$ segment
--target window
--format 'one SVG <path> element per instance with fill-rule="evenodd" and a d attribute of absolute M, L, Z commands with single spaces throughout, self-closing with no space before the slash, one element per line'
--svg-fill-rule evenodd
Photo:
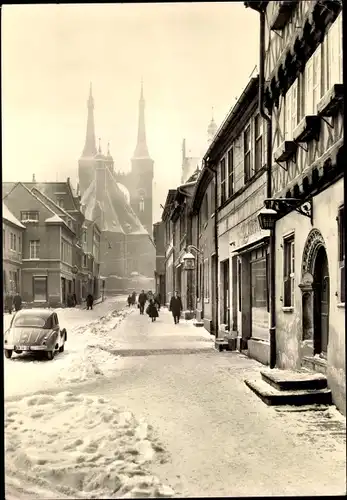
<path fill-rule="evenodd" d="M 232 147 L 228 152 L 228 197 L 232 196 L 234 192 L 234 152 Z"/>
<path fill-rule="evenodd" d="M 204 268 L 203 272 L 204 272 L 203 276 L 204 284 L 204 299 L 207 300 L 209 299 L 209 277 L 210 279 L 209 259 L 205 259 L 204 262 Z"/>
<path fill-rule="evenodd" d="M 67 264 L 72 264 L 72 247 L 70 243 L 65 240 L 62 240 L 61 243 L 61 258 L 62 262 L 69 263 Z"/>
<path fill-rule="evenodd" d="M 145 206 L 144 199 L 142 196 L 140 199 L 139 206 L 139 210 L 140 212 L 144 212 Z"/>
<path fill-rule="evenodd" d="M 245 131 L 244 134 L 244 182 L 246 182 L 250 179 L 251 175 L 251 131 L 250 124 Z"/>
<path fill-rule="evenodd" d="M 345 304 L 345 226 L 344 211 L 344 207 L 339 209 L 338 220 L 338 228 L 339 250 L 339 258 L 338 256 L 340 275 L 340 294 L 339 292 L 340 298 L 340 302 Z"/>
<path fill-rule="evenodd" d="M 21 254 L 22 253 L 21 238 L 22 237 L 18 236 L 18 252 Z"/>
<path fill-rule="evenodd" d="M 225 158 L 223 158 L 220 165 L 221 167 L 221 205 L 225 202 L 226 198 L 226 171 Z"/>
<path fill-rule="evenodd" d="M 317 104 L 321 97 L 321 92 L 322 88 L 321 83 L 321 59 L 322 55 L 321 46 L 320 44 L 307 63 L 305 69 L 304 79 L 305 81 L 305 112 L 306 116 L 311 115 L 315 115 L 317 111 Z"/>
<path fill-rule="evenodd" d="M 342 13 L 340 13 L 338 17 L 331 26 L 329 30 L 326 38 L 327 50 L 325 54 L 326 63 L 325 66 L 325 76 L 326 84 L 325 91 L 328 91 L 334 84 L 343 83 L 343 74 L 342 43 Z"/>
<path fill-rule="evenodd" d="M 298 107 L 299 103 L 298 98 L 298 78 L 288 90 L 285 99 L 285 140 L 293 140 L 293 132 L 298 123 L 299 114 L 298 111 Z"/>
<path fill-rule="evenodd" d="M 255 118 L 254 122 L 255 140 L 255 172 L 256 172 L 262 168 L 263 164 L 263 156 L 262 135 L 262 120 L 259 114 Z"/>
<path fill-rule="evenodd" d="M 268 324 L 269 318 L 268 314 L 267 291 L 267 284 L 266 251 L 264 247 L 251 251 L 250 258 L 251 290 L 251 306 L 252 328 L 252 336 L 264 340 L 268 340 Z"/>
<path fill-rule="evenodd" d="M 284 239 L 284 245 L 283 243 L 284 253 L 284 296 L 283 303 L 284 307 L 294 307 L 294 285 L 295 261 L 294 238 L 292 235 L 291 237 Z"/>
<path fill-rule="evenodd" d="M 83 267 L 86 268 L 87 266 L 87 256 L 85 255 L 83 255 Z"/>
<path fill-rule="evenodd" d="M 38 240 L 30 240 L 29 243 L 29 258 L 32 259 L 39 259 L 40 247 L 40 241 Z"/>
<path fill-rule="evenodd" d="M 209 194 L 205 193 L 203 201 L 202 211 L 203 217 L 203 223 L 206 223 L 207 219 L 208 221 L 208 216 L 209 212 L 208 211 L 208 195 Z"/>
<path fill-rule="evenodd" d="M 87 232 L 85 229 L 82 233 L 82 241 L 83 243 L 87 243 Z"/>
<path fill-rule="evenodd" d="M 21 221 L 24 222 L 29 222 L 27 221 L 34 222 L 32 221 L 37 222 L 39 219 L 39 212 L 37 211 L 25 211 L 21 212 Z"/>
<path fill-rule="evenodd" d="M 10 250 L 15 251 L 17 250 L 16 239 L 16 235 L 14 233 L 10 233 Z"/>
<path fill-rule="evenodd" d="M 34 301 L 46 301 L 47 299 L 47 277 L 41 276 L 37 277 L 33 277 L 33 289 Z"/>
<path fill-rule="evenodd" d="M 57 203 L 59 207 L 63 208 L 64 206 L 64 202 L 63 198 L 58 198 Z"/>

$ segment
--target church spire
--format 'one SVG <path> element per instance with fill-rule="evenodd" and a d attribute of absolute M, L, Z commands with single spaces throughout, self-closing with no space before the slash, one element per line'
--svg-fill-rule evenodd
<path fill-rule="evenodd" d="M 82 157 L 94 157 L 97 152 L 95 138 L 94 114 L 94 100 L 92 94 L 92 83 L 90 83 L 90 88 L 89 97 L 87 103 L 88 110 L 87 125 L 85 145 L 83 150 Z"/>
<path fill-rule="evenodd" d="M 139 110 L 138 131 L 137 144 L 134 153 L 133 158 L 150 158 L 146 141 L 145 118 L 145 102 L 143 94 L 143 81 L 141 78 L 141 90 L 139 104 Z"/>

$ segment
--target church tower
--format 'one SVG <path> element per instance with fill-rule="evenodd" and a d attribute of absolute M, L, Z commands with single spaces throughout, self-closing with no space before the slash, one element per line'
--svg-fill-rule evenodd
<path fill-rule="evenodd" d="M 94 178 L 95 162 L 94 158 L 97 152 L 95 137 L 94 112 L 94 100 L 92 94 L 92 84 L 90 84 L 90 88 L 89 97 L 87 103 L 88 114 L 87 115 L 87 124 L 85 144 L 82 154 L 79 160 L 78 174 L 80 191 L 81 197 L 88 188 Z"/>
<path fill-rule="evenodd" d="M 212 117 L 209 125 L 207 131 L 208 141 L 208 145 L 210 145 L 217 131 L 217 125 L 214 119 L 214 111 L 212 107 Z"/>
<path fill-rule="evenodd" d="M 143 225 L 151 236 L 152 234 L 152 226 L 153 222 L 152 213 L 152 197 L 154 170 L 154 163 L 149 154 L 146 140 L 145 117 L 145 102 L 143 92 L 143 84 L 141 81 L 141 90 L 139 104 L 138 131 L 136 147 L 131 162 L 131 175 L 132 179 L 131 200 L 131 206 Z"/>

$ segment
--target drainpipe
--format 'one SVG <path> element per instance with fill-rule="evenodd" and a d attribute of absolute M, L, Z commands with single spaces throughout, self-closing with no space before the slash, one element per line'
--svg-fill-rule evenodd
<path fill-rule="evenodd" d="M 267 156 L 266 160 L 267 166 L 267 198 L 271 198 L 272 192 L 271 178 L 272 172 L 272 122 L 271 117 L 266 114 L 264 108 L 264 83 L 265 79 L 264 74 L 265 50 L 265 9 L 260 7 L 258 11 L 260 15 L 260 43 L 259 66 L 259 112 L 262 117 L 267 123 Z M 269 271 L 270 275 L 269 286 L 269 300 L 270 318 L 269 325 L 270 347 L 270 368 L 276 367 L 276 298 L 275 285 L 276 281 L 275 254 L 276 253 L 275 240 L 276 234 L 275 227 L 270 230 L 269 253 Z"/>

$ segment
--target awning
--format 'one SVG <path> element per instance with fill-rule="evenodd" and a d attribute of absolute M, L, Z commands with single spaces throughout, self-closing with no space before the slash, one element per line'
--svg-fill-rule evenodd
<path fill-rule="evenodd" d="M 258 248 L 268 243 L 270 236 L 270 231 L 268 230 L 261 230 L 250 237 L 249 240 L 245 244 L 238 247 L 233 250 L 232 253 L 242 254 Z"/>

